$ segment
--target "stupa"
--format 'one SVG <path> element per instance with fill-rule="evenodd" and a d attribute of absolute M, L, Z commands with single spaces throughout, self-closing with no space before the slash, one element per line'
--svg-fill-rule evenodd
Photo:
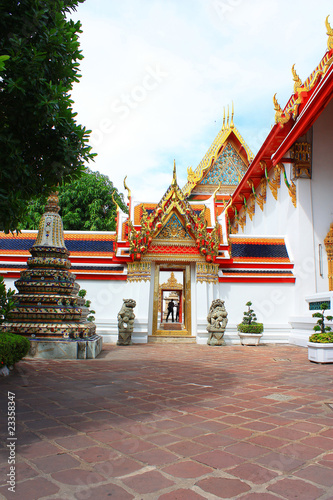
<path fill-rule="evenodd" d="M 31 344 L 29 355 L 33 357 L 48 358 L 95 358 L 102 349 L 102 337 L 96 335 L 96 324 L 86 320 L 90 310 L 85 306 L 85 299 L 77 295 L 81 286 L 76 282 L 76 277 L 70 270 L 69 252 L 64 243 L 62 218 L 59 214 L 58 193 L 54 192 L 49 196 L 45 211 L 40 220 L 37 238 L 30 251 L 31 255 L 27 262 L 27 268 L 21 272 L 21 277 L 14 283 L 19 293 L 14 295 L 15 307 L 9 314 L 6 323 L 2 324 L 2 330 L 28 337 Z"/>

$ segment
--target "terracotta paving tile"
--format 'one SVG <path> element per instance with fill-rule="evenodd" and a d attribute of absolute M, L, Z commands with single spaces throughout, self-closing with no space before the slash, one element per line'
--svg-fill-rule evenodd
<path fill-rule="evenodd" d="M 156 471 L 149 471 L 142 474 L 137 474 L 132 477 L 123 479 L 123 483 L 136 492 L 142 494 L 151 493 L 172 486 L 174 482 L 164 477 L 160 472 Z"/>
<path fill-rule="evenodd" d="M 333 438 L 333 428 L 327 430 L 326 431 L 320 432 L 320 436 L 328 437 L 329 438 Z M 313 430 L 312 430 L 312 432 L 317 432 Z"/>
<path fill-rule="evenodd" d="M 314 500 L 319 498 L 325 491 L 314 486 L 307 482 L 295 479 L 282 479 L 276 483 L 272 485 L 267 487 L 267 490 L 279 494 L 283 498 L 288 499 L 294 499 L 298 498 L 304 500 Z"/>
<path fill-rule="evenodd" d="M 240 443 L 233 444 L 227 447 L 225 450 L 229 453 L 235 454 L 245 458 L 252 458 L 260 456 L 268 452 L 267 451 L 266 449 L 260 446 L 255 445 L 248 442 L 238 442 Z"/>
<path fill-rule="evenodd" d="M 243 417 L 241 417 L 237 415 L 231 415 L 224 417 L 220 418 L 220 420 L 219 421 L 227 424 L 236 425 L 241 425 L 246 423 L 250 420 Z"/>
<path fill-rule="evenodd" d="M 60 437 L 68 436 L 72 436 L 76 435 L 77 431 L 69 427 L 63 426 L 56 426 L 58 427 L 47 428 L 39 431 L 39 433 L 49 439 L 52 439 Z"/>
<path fill-rule="evenodd" d="M 59 490 L 58 486 L 52 482 L 44 478 L 39 477 L 17 483 L 16 485 L 15 493 L 8 491 L 7 486 L 0 488 L 0 498 L 10 499 L 14 498 L 18 498 L 26 500 L 36 500 L 47 497 L 48 495 L 52 495 L 56 494 Z"/>
<path fill-rule="evenodd" d="M 311 465 L 304 468 L 300 471 L 295 473 L 295 476 L 308 480 L 323 486 L 333 486 L 333 474 L 331 469 L 324 467 L 316 465 Z"/>
<path fill-rule="evenodd" d="M 306 460 L 313 459 L 323 453 L 323 450 L 310 446 L 305 445 L 300 442 L 290 443 L 282 447 L 279 451 L 284 454 L 293 456 L 297 458 Z"/>
<path fill-rule="evenodd" d="M 196 478 L 209 473 L 213 471 L 213 469 L 204 465 L 198 463 L 191 460 L 186 460 L 165 467 L 161 470 L 166 473 L 178 478 Z"/>
<path fill-rule="evenodd" d="M 119 431 L 112 428 L 108 428 L 110 429 L 104 429 L 97 431 L 91 431 L 87 432 L 87 436 L 93 440 L 95 440 L 99 441 L 103 443 L 111 443 L 114 441 L 118 441 L 127 437 L 129 437 L 129 434 L 125 431 L 121 430 Z"/>
<path fill-rule="evenodd" d="M 256 458 L 256 462 L 270 469 L 276 470 L 282 472 L 289 472 L 298 468 L 303 465 L 307 461 L 291 456 L 285 455 L 281 453 L 270 452 L 262 457 Z"/>
<path fill-rule="evenodd" d="M 170 430 L 170 433 L 176 436 L 186 438 L 196 437 L 205 434 L 205 429 L 200 428 L 196 426 L 185 426 L 183 427 L 182 427 Z"/>
<path fill-rule="evenodd" d="M 178 421 L 169 419 L 163 419 L 165 420 L 160 420 L 154 423 L 155 429 L 158 430 L 165 430 L 176 429 L 180 427 L 180 423 Z"/>
<path fill-rule="evenodd" d="M 325 451 L 329 451 L 333 450 L 333 439 L 328 438 L 320 436 L 315 436 L 313 437 L 308 437 L 302 440 L 300 443 L 319 448 Z"/>
<path fill-rule="evenodd" d="M 171 492 L 163 494 L 164 495 L 159 496 L 158 500 L 199 500 L 207 498 L 200 495 L 192 490 L 186 489 L 178 489 Z"/>
<path fill-rule="evenodd" d="M 177 460 L 178 456 L 173 453 L 160 449 L 156 448 L 156 449 L 149 450 L 142 452 L 137 453 L 134 455 L 135 459 L 150 465 L 158 466 L 173 462 Z"/>
<path fill-rule="evenodd" d="M 112 442 L 111 447 L 121 452 L 128 454 L 132 454 L 147 450 L 156 447 L 152 444 L 139 438 L 132 437 Z"/>
<path fill-rule="evenodd" d="M 196 483 L 196 486 L 207 492 L 215 495 L 219 498 L 225 498 L 229 499 L 234 497 L 251 489 L 249 485 L 239 480 L 235 479 L 230 479 L 214 477 L 210 477 L 202 480 Z"/>
<path fill-rule="evenodd" d="M 96 446 L 91 446 L 84 449 L 79 450 L 75 450 L 75 455 L 79 457 L 83 460 L 90 463 L 94 463 L 103 461 L 108 460 L 116 456 L 116 452 L 111 448 L 107 448 Z"/>
<path fill-rule="evenodd" d="M 185 415 L 181 415 L 173 418 L 174 421 L 178 422 L 178 427 L 179 425 L 179 424 L 188 425 L 194 424 L 195 423 L 199 423 L 206 420 L 205 418 L 198 416 L 195 414 L 189 414 Z"/>
<path fill-rule="evenodd" d="M 96 446 L 96 442 L 85 435 L 81 434 L 82 435 L 71 436 L 70 438 L 66 437 L 55 439 L 55 442 L 62 447 L 68 450 L 76 450 L 93 446 Z"/>
<path fill-rule="evenodd" d="M 66 454 L 60 454 L 56 455 L 52 455 L 45 457 L 35 459 L 31 460 L 39 470 L 46 474 L 49 473 L 76 467 L 80 466 L 80 462 L 74 458 L 70 455 Z"/>
<path fill-rule="evenodd" d="M 265 412 L 256 410 L 246 410 L 248 411 L 244 411 L 239 414 L 240 417 L 243 417 L 255 420 L 257 420 L 265 417 L 269 415 Z"/>
<path fill-rule="evenodd" d="M 322 430 L 322 426 L 311 423 L 312 422 L 300 421 L 302 422 L 297 422 L 287 427 L 290 429 L 294 429 L 302 431 L 309 433 L 318 433 Z"/>
<path fill-rule="evenodd" d="M 195 455 L 209 451 L 210 448 L 207 446 L 205 446 L 194 441 L 188 440 L 183 440 L 173 444 L 167 446 L 168 450 L 184 457 L 187 457 Z"/>
<path fill-rule="evenodd" d="M 205 434 L 201 436 L 193 438 L 193 441 L 209 447 L 214 448 L 223 447 L 231 444 L 235 442 L 235 439 L 229 437 L 222 434 L 210 433 L 209 434 Z"/>
<path fill-rule="evenodd" d="M 145 439 L 150 442 L 151 442 L 156 445 L 161 446 L 166 446 L 177 442 L 181 439 L 179 437 L 164 433 L 158 433 L 149 436 Z"/>
<path fill-rule="evenodd" d="M 271 470 L 270 470 L 256 464 L 250 463 L 244 463 L 232 469 L 229 469 L 228 472 L 230 474 L 244 480 L 250 481 L 256 484 L 262 484 L 267 482 L 279 475 Z"/>
<path fill-rule="evenodd" d="M 247 441 L 249 442 L 264 447 L 274 449 L 280 448 L 286 444 L 289 444 L 289 441 L 284 440 L 273 437 L 266 434 L 262 434 L 260 435 L 252 438 Z"/>
<path fill-rule="evenodd" d="M 39 442 L 26 445 L 19 447 L 19 454 L 24 457 L 29 459 L 51 455 L 54 455 L 59 452 L 62 452 L 61 448 L 47 442 L 39 441 Z"/>
<path fill-rule="evenodd" d="M 144 467 L 142 463 L 135 461 L 137 460 L 130 459 L 124 456 L 119 455 L 109 460 L 98 463 L 94 466 L 94 470 L 103 475 L 107 479 L 111 477 L 120 477 L 125 476 L 134 472 L 138 471 Z"/>
<path fill-rule="evenodd" d="M 278 496 L 268 493 L 260 493 L 254 492 L 256 493 L 250 493 L 246 494 L 241 497 L 242 500 L 276 500 L 282 497 L 276 497 Z"/>
<path fill-rule="evenodd" d="M 239 464 L 245 461 L 240 457 L 226 452 L 221 450 L 212 450 L 212 451 L 205 453 L 197 455 L 192 456 L 192 460 L 194 460 L 214 468 L 219 469 L 225 469 Z"/>
<path fill-rule="evenodd" d="M 221 431 L 220 430 L 220 435 L 222 435 L 231 438 L 235 440 L 242 440 L 248 438 L 253 435 L 253 432 L 242 428 L 236 427 L 230 427 L 226 429 Z"/>
<path fill-rule="evenodd" d="M 288 426 L 288 427 L 277 428 L 270 431 L 266 434 L 276 437 L 290 440 L 297 441 L 305 437 L 307 437 L 307 433 L 299 430 L 293 429 Z"/>
<path fill-rule="evenodd" d="M 109 484 L 91 488 L 82 490 L 81 492 L 75 494 L 75 499 L 79 500 L 83 500 L 93 498 L 100 500 L 102 500 L 113 497 L 116 500 L 130 500 L 135 499 L 133 495 L 114 483 L 109 483 Z"/>
<path fill-rule="evenodd" d="M 239 412 L 244 411 L 244 406 L 233 405 L 229 404 L 230 405 L 224 405 L 217 407 L 218 410 L 222 412 L 227 413 L 234 414 Z"/>
<path fill-rule="evenodd" d="M 200 423 L 193 424 L 195 425 L 193 426 L 204 431 L 219 432 L 227 428 L 226 424 L 219 421 L 211 420 L 207 420 Z"/>
<path fill-rule="evenodd" d="M 264 432 L 272 429 L 276 427 L 275 425 L 269 424 L 262 421 L 252 421 L 245 424 L 242 424 L 242 428 L 246 429 L 250 429 L 254 431 L 259 431 Z"/>

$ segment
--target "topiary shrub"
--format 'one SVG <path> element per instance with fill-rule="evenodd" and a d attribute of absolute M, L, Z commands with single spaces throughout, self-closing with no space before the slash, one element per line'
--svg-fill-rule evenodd
<path fill-rule="evenodd" d="M 28 352 L 30 347 L 30 343 L 28 339 L 19 335 L 8 333 L 0 332 L 0 368 L 5 366 L 9 367 L 13 366 L 16 362 L 20 361 Z"/>
<path fill-rule="evenodd" d="M 257 323 L 253 324 L 241 324 L 237 325 L 237 328 L 239 332 L 244 333 L 251 333 L 255 334 L 262 333 L 263 331 L 263 324 L 261 323 Z"/>
<path fill-rule="evenodd" d="M 84 289 L 80 289 L 78 293 L 79 296 L 85 299 L 85 308 L 86 306 L 89 310 L 89 316 L 86 317 L 87 321 L 92 322 L 95 320 L 95 317 L 92 315 L 96 313 L 94 310 L 90 309 L 91 301 L 84 298 L 86 297 L 87 291 Z"/>
<path fill-rule="evenodd" d="M 312 316 L 318 318 L 317 323 L 313 328 L 314 331 L 319 333 L 315 333 L 310 336 L 309 339 L 310 342 L 321 343 L 333 343 L 333 334 L 332 330 L 330 326 L 325 325 L 325 319 L 332 322 L 333 317 L 329 316 L 325 317 L 325 311 L 329 307 L 327 303 L 322 303 L 320 307 L 322 311 L 313 314 Z"/>
<path fill-rule="evenodd" d="M 251 309 L 252 304 L 251 300 L 246 303 L 246 306 L 248 306 L 248 310 L 243 313 L 244 314 L 243 318 L 242 323 L 238 324 L 237 326 L 237 330 L 241 333 L 250 333 L 255 334 L 262 333 L 263 331 L 263 323 L 257 323 L 257 319 L 256 314 L 255 314 L 253 309 Z"/>

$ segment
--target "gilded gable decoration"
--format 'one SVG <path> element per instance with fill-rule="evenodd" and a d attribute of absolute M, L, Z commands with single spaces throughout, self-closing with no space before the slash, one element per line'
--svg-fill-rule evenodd
<path fill-rule="evenodd" d="M 289 113 L 283 111 L 276 98 L 276 92 L 273 97 L 274 108 L 275 112 L 275 123 L 279 123 L 279 124 L 283 125 L 288 122 L 291 116 Z"/>
<path fill-rule="evenodd" d="M 267 172 L 267 168 L 265 171 L 265 176 L 269 187 L 275 200 L 277 200 L 278 192 L 278 190 L 280 187 L 281 171 L 279 167 L 275 166 L 273 172 L 274 172 L 272 177 L 270 179 Z"/>
<path fill-rule="evenodd" d="M 293 179 L 304 178 L 311 179 L 312 171 L 312 156 L 311 143 L 304 141 L 306 142 L 296 142 L 291 150 L 291 158 L 295 161 L 292 167 L 292 175 Z"/>
<path fill-rule="evenodd" d="M 252 192 L 247 201 L 247 214 L 248 214 L 251 222 L 255 213 L 255 197 Z"/>

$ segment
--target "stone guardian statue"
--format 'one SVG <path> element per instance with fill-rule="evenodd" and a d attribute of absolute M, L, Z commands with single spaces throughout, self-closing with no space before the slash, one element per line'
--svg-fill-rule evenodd
<path fill-rule="evenodd" d="M 132 299 L 123 299 L 123 303 L 122 307 L 117 316 L 118 322 L 118 338 L 117 345 L 121 345 L 123 346 L 128 345 L 132 345 L 132 341 L 131 337 L 133 332 L 134 321 L 135 315 L 133 310 L 136 305 L 136 301 Z"/>
<path fill-rule="evenodd" d="M 225 308 L 224 301 L 220 299 L 215 299 L 217 300 L 213 300 L 208 314 L 207 319 L 208 324 L 206 328 L 209 334 L 207 344 L 213 346 L 221 346 L 226 344 L 223 338 L 225 330 L 228 320 L 227 318 L 228 314 Z"/>

